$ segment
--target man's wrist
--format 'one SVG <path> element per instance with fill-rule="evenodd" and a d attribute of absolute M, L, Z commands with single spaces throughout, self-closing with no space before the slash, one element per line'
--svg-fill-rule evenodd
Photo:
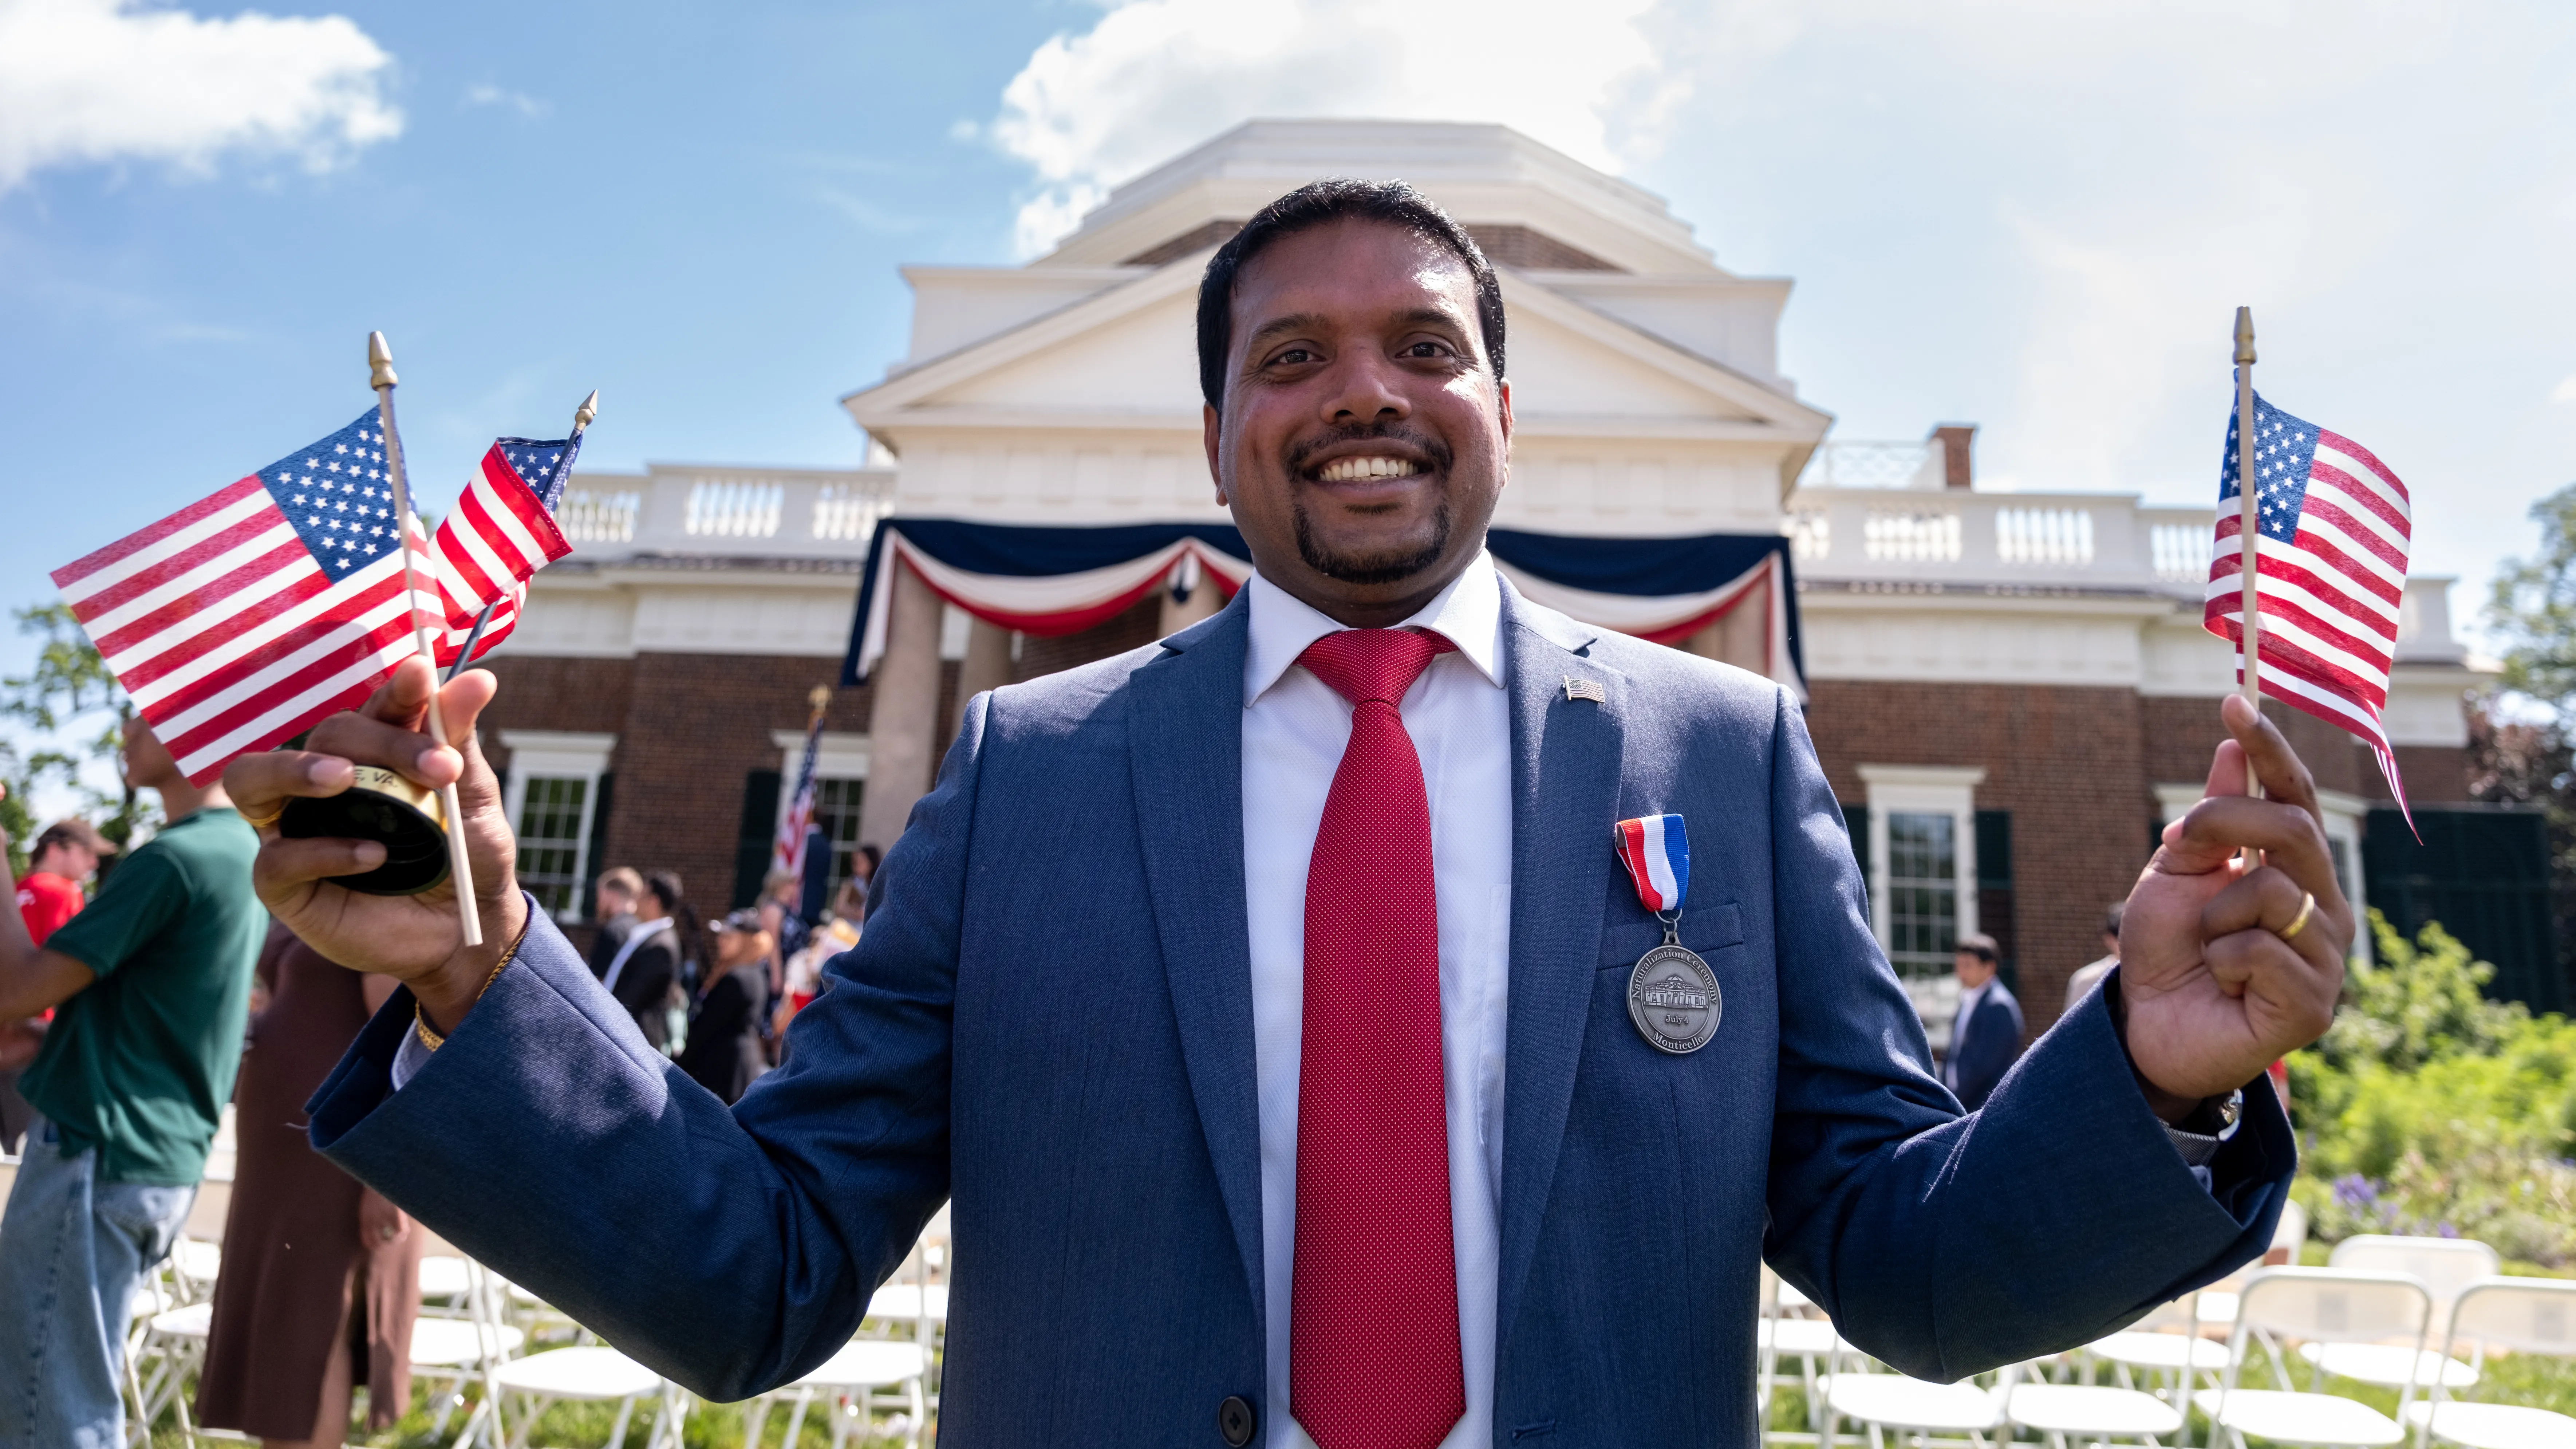
<path fill-rule="evenodd" d="M 433 1030 L 443 1035 L 453 1032 L 471 1010 L 503 961 L 514 951 L 530 921 L 525 896 L 513 889 L 500 900 L 485 902 L 485 940 L 478 946 L 461 948 L 434 971 L 409 983 L 420 1013 Z"/>
<path fill-rule="evenodd" d="M 2160 1087 L 2139 1070 L 2129 1045 L 2127 1012 L 2119 969 L 2115 967 L 2103 983 L 2102 991 L 2115 1033 L 2133 1077 L 2151 1112 L 2166 1126 L 2173 1127 L 2203 1110 L 2208 1098 L 2179 1096 Z"/>

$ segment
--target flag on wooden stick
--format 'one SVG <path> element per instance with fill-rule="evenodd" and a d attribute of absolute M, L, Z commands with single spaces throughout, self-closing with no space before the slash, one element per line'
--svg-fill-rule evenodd
<path fill-rule="evenodd" d="M 2408 489 L 2391 469 L 2360 444 L 2283 411 L 2255 396 L 2251 450 L 2258 535 L 2253 546 L 2260 681 L 2275 698 L 2350 732 L 2372 748 L 2401 810 L 2406 809 L 2404 786 L 2381 720 L 2393 665 L 2412 538 Z M 2204 627 L 2237 645 L 2239 679 L 2244 675 L 2242 490 L 2239 420 L 2230 417 L 2215 548 L 2205 593 Z"/>
<path fill-rule="evenodd" d="M 193 784 L 209 784 L 236 755 L 275 746 L 339 709 L 356 707 L 412 652 L 414 613 L 449 625 L 440 649 L 452 657 L 477 607 L 454 596 L 450 570 L 434 565 L 406 592 L 401 529 L 407 522 L 416 553 L 431 547 L 416 518 L 399 520 L 376 407 L 348 426 L 51 575 L 111 671 Z M 491 515 L 462 508 L 449 520 L 517 583 L 555 553 L 527 549 Z"/>

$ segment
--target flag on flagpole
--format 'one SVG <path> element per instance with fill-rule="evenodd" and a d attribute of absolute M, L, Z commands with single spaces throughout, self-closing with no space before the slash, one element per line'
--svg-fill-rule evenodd
<path fill-rule="evenodd" d="M 2371 747 L 2402 811 L 2407 808 L 2402 779 L 2381 719 L 2394 660 L 2411 541 L 2411 507 L 2406 486 L 2375 454 L 2351 440 L 2255 399 L 2254 467 L 2259 539 L 2255 544 L 2260 676 L 2266 693 L 2349 732 Z M 2241 492 L 2237 423 L 2230 413 L 2215 549 L 2205 593 L 2204 627 L 2237 646 L 2239 680 L 2243 671 Z"/>
<path fill-rule="evenodd" d="M 357 706 L 416 648 L 413 615 L 451 625 L 440 651 L 451 661 L 464 633 L 453 627 L 460 608 L 434 566 L 406 593 L 399 528 L 408 524 L 416 551 L 431 546 L 416 518 L 397 521 L 376 409 L 371 407 L 350 425 L 50 575 L 112 672 L 193 784 L 209 784 L 236 755 L 273 746 L 338 710 Z M 508 536 L 477 533 L 491 558 L 518 547 Z"/>
<path fill-rule="evenodd" d="M 808 833 L 816 802 L 819 740 L 825 715 L 824 709 L 816 708 L 812 714 L 796 788 L 779 823 L 770 868 L 772 873 L 784 872 L 801 878 L 804 872 Z"/>
<path fill-rule="evenodd" d="M 457 504 L 435 533 L 433 566 L 445 599 L 450 651 L 459 648 L 484 605 L 500 600 L 476 653 L 483 655 L 509 635 L 525 605 L 526 581 L 534 571 L 572 551 L 554 517 L 581 441 L 579 434 L 563 440 L 498 439 L 485 454 Z"/>

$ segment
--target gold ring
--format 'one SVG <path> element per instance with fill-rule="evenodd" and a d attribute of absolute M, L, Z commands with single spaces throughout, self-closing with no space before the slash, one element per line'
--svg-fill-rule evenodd
<path fill-rule="evenodd" d="M 240 812 L 244 821 L 256 831 L 264 831 L 274 826 L 282 816 L 285 802 L 281 802 L 277 809 L 265 815 L 255 816 L 246 811 Z"/>
<path fill-rule="evenodd" d="M 2310 920 L 2315 902 L 2315 896 L 2311 892 L 2304 894 L 2302 907 L 2292 922 L 2277 933 L 2280 939 L 2286 942 L 2292 941 L 2303 930 Z"/>

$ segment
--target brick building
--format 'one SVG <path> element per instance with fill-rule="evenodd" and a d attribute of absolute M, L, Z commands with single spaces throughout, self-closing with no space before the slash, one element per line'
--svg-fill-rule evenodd
<path fill-rule="evenodd" d="M 1982 928 L 2003 940 L 2035 1030 L 2056 1016 L 2066 974 L 2093 956 L 2101 910 L 2128 889 L 2160 821 L 2198 793 L 2232 671 L 2228 649 L 2198 627 L 2211 515 L 2116 495 L 1979 491 L 1970 426 L 1940 426 L 1919 443 L 1826 442 L 1830 420 L 1777 372 L 1774 341 L 1790 283 L 1725 272 L 1657 198 L 1495 126 L 1304 121 L 1245 125 L 1119 189 L 1053 252 L 1022 267 L 908 267 L 916 298 L 911 354 L 843 403 L 869 439 L 869 466 L 843 471 L 654 465 L 644 474 L 579 473 L 563 514 L 578 551 L 537 578 L 526 623 L 492 661 L 503 688 L 488 717 L 532 886 L 570 920 L 586 905 L 586 881 L 611 862 L 677 868 L 703 908 L 741 898 L 756 884 L 802 743 L 808 690 L 838 677 L 874 523 L 885 515 L 1067 525 L 1218 520 L 1202 462 L 1190 306 L 1207 254 L 1263 201 L 1320 174 L 1405 176 L 1444 202 L 1503 270 L 1519 433 L 1498 525 L 1573 536 L 1788 535 L 1810 724 L 1868 872 L 1879 936 L 1944 1036 L 1948 948 L 1957 931 Z M 838 873 L 859 844 L 891 841 L 972 692 L 1141 645 L 1213 607 L 1215 590 L 1147 599 L 1098 627 L 1057 639 L 1012 635 L 962 612 L 898 570 L 888 652 L 869 683 L 834 693 L 818 758 Z M 2466 797 L 2465 654 L 2450 634 L 2445 579 L 2411 580 L 2388 720 L 2419 808 Z M 2319 777 L 2349 889 L 2366 895 L 2363 845 L 2387 793 L 2366 750 L 2304 715 L 2278 713 Z M 1760 668 L 1761 632 L 1742 609 L 1678 646 Z"/>

